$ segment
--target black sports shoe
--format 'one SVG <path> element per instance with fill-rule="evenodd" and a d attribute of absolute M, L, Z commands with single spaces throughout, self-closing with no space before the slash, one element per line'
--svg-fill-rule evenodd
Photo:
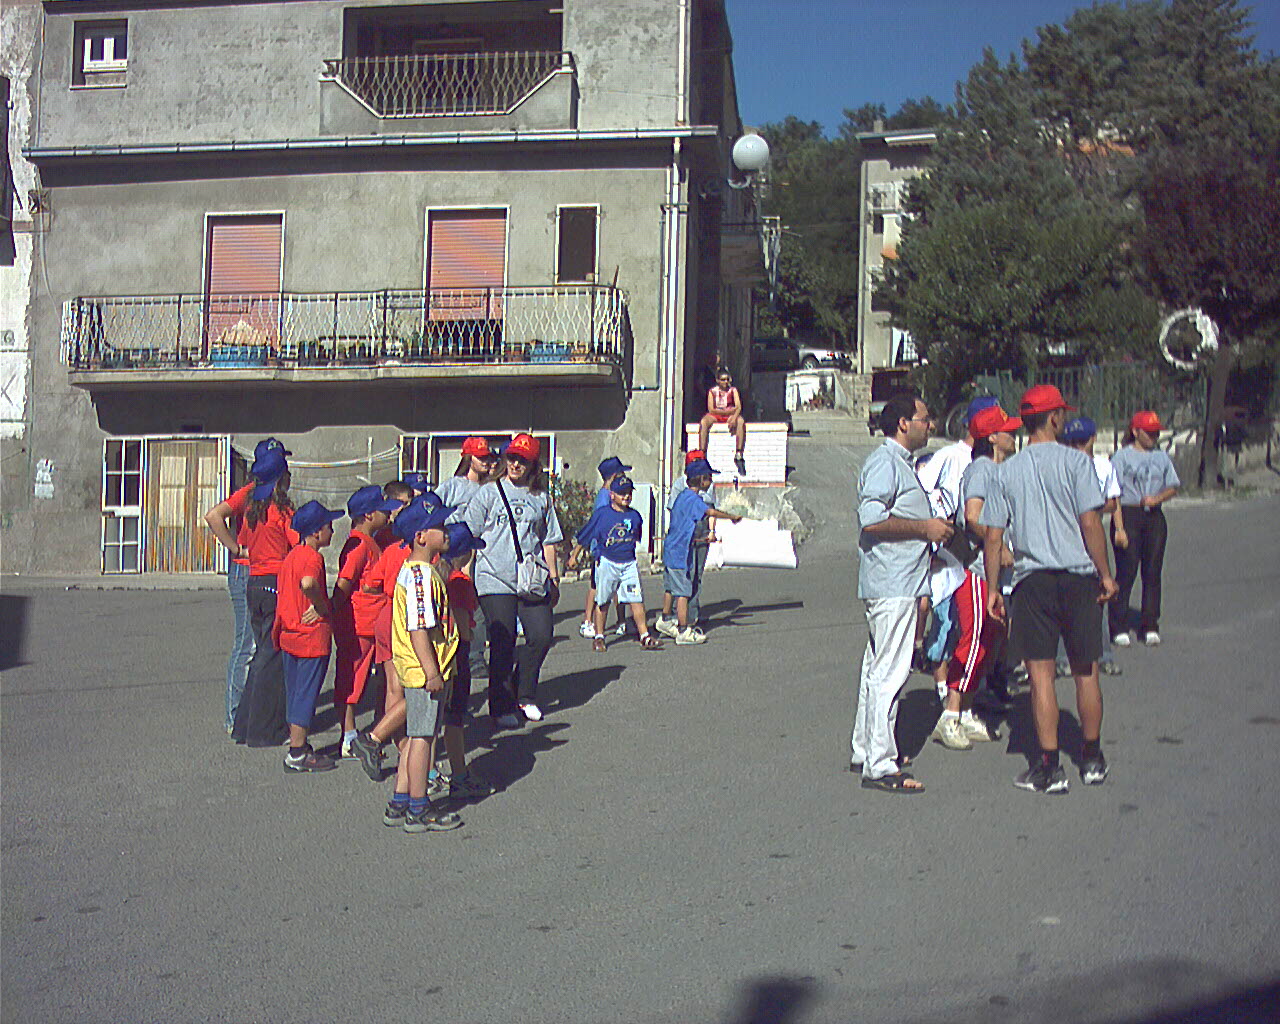
<path fill-rule="evenodd" d="M 368 731 L 362 731 L 357 733 L 350 743 L 351 751 L 359 760 L 363 769 L 370 780 L 377 782 L 381 781 L 382 775 L 381 757 L 382 745 L 370 735 Z"/>
<path fill-rule="evenodd" d="M 429 804 L 424 810 L 418 814 L 408 813 L 404 819 L 403 830 L 407 833 L 420 833 L 430 831 L 444 831 L 451 830 L 461 827 L 463 823 L 456 813 L 441 811 Z"/>
<path fill-rule="evenodd" d="M 735 455 L 734 464 L 739 475 L 743 476 L 747 475 L 745 459 L 742 453 L 738 453 Z"/>
<path fill-rule="evenodd" d="M 1096 756 L 1084 759 L 1081 765 L 1081 778 L 1084 783 L 1090 785 L 1099 785 L 1103 783 L 1108 775 L 1109 768 L 1104 757 L 1100 751 Z"/>
<path fill-rule="evenodd" d="M 383 821 L 386 826 L 391 827 L 402 827 L 408 815 L 408 809 L 407 805 L 401 807 L 389 802 L 384 812 Z"/>
<path fill-rule="evenodd" d="M 302 749 L 300 754 L 287 753 L 283 760 L 283 768 L 288 772 L 318 772 L 331 770 L 337 767 L 337 762 L 332 758 L 316 752 L 308 745 Z"/>
<path fill-rule="evenodd" d="M 1049 794 L 1064 793 L 1068 791 L 1069 785 L 1065 772 L 1061 766 L 1051 767 L 1042 761 L 1015 777 L 1014 783 L 1015 787 L 1038 793 Z"/>

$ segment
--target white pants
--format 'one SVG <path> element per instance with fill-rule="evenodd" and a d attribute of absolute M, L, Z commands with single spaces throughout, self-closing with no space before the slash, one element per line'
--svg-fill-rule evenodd
<path fill-rule="evenodd" d="M 895 597 L 864 600 L 870 635 L 862 663 L 857 706 L 851 742 L 853 763 L 861 763 L 863 778 L 877 779 L 898 771 L 896 742 L 894 734 L 898 709 L 898 695 L 909 678 L 918 610 L 918 597 Z"/>

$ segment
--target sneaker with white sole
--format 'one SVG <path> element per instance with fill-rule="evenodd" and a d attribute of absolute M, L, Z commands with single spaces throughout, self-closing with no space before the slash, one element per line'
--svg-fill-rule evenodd
<path fill-rule="evenodd" d="M 1143 639 L 1144 644 L 1149 647 L 1153 646 L 1157 646 L 1161 644 L 1162 640 L 1158 632 L 1153 630 L 1145 632 Z"/>
<path fill-rule="evenodd" d="M 654 628 L 656 632 L 671 639 L 676 639 L 678 632 L 678 626 L 676 620 L 663 617 L 660 614 L 655 621 Z"/>
<path fill-rule="evenodd" d="M 461 800 L 480 799 L 493 794 L 496 790 L 493 785 L 470 770 L 453 775 L 450 779 L 449 788 L 449 797 L 453 800 Z"/>
<path fill-rule="evenodd" d="M 411 812 L 406 815 L 403 826 L 403 831 L 412 834 L 421 833 L 429 831 L 447 831 L 461 827 L 463 823 L 456 813 L 442 811 L 429 804 L 424 810 L 416 814 Z"/>
<path fill-rule="evenodd" d="M 1097 756 L 1084 759 L 1081 765 L 1081 778 L 1084 783 L 1090 785 L 1100 785 L 1106 780 L 1110 768 L 1100 750 Z"/>
<path fill-rule="evenodd" d="M 283 766 L 285 771 L 304 773 L 329 771 L 337 767 L 337 762 L 329 756 L 315 752 L 309 745 L 305 745 L 296 755 L 291 751 L 286 754 L 283 759 Z"/>
<path fill-rule="evenodd" d="M 991 726 L 975 714 L 969 712 L 961 714 L 960 720 L 962 728 L 967 738 L 973 742 L 994 742 L 1000 739 L 1000 733 L 998 727 Z"/>
<path fill-rule="evenodd" d="M 707 641 L 706 635 L 701 630 L 687 626 L 682 630 L 678 630 L 675 639 L 676 645 L 685 645 L 702 644 Z"/>
<path fill-rule="evenodd" d="M 614 635 L 618 637 L 622 637 L 626 635 L 628 631 L 628 625 L 625 621 L 618 623 L 614 631 Z"/>
<path fill-rule="evenodd" d="M 959 718 L 944 716 L 938 720 L 931 737 L 947 749 L 959 751 L 972 750 L 972 744 Z"/>
<path fill-rule="evenodd" d="M 1132 638 L 1128 632 L 1124 632 L 1113 635 L 1112 639 L 1112 644 L 1116 647 L 1129 647 L 1132 643 Z"/>
<path fill-rule="evenodd" d="M 526 720 L 533 722 L 538 722 L 542 721 L 544 716 L 542 710 L 534 703 L 530 702 L 520 704 L 520 710 L 523 714 Z"/>
<path fill-rule="evenodd" d="M 1018 788 L 1044 794 L 1067 793 L 1069 786 L 1067 776 L 1061 766 L 1053 767 L 1041 762 L 1021 773 L 1014 779 L 1014 785 Z"/>
<path fill-rule="evenodd" d="M 594 625 L 591 623 L 584 620 L 580 625 L 579 630 L 579 635 L 586 639 L 591 639 L 595 637 Z"/>

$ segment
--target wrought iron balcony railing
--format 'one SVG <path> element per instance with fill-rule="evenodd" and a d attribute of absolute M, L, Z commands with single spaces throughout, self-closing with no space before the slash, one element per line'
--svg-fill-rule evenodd
<path fill-rule="evenodd" d="M 447 290 L 386 290 L 375 292 L 292 293 L 79 297 L 64 303 L 61 345 L 63 361 L 74 370 L 125 369 L 213 369 L 264 366 L 311 367 L 518 362 L 549 363 L 592 362 L 622 365 L 630 337 L 626 295 L 620 288 L 598 285 Z"/>
<path fill-rule="evenodd" d="M 572 55 L 562 51 L 513 51 L 503 52 L 344 58 L 325 60 L 325 77 L 337 82 L 379 117 L 407 117 L 508 114 L 558 70 L 572 70 Z"/>

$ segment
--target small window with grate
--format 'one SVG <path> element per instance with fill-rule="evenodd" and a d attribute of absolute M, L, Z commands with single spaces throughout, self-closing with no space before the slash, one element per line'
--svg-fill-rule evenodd
<path fill-rule="evenodd" d="M 75 28 L 72 75 L 72 85 L 83 87 L 106 86 L 124 86 L 126 79 L 128 56 L 128 26 L 126 20 L 77 22 Z"/>

